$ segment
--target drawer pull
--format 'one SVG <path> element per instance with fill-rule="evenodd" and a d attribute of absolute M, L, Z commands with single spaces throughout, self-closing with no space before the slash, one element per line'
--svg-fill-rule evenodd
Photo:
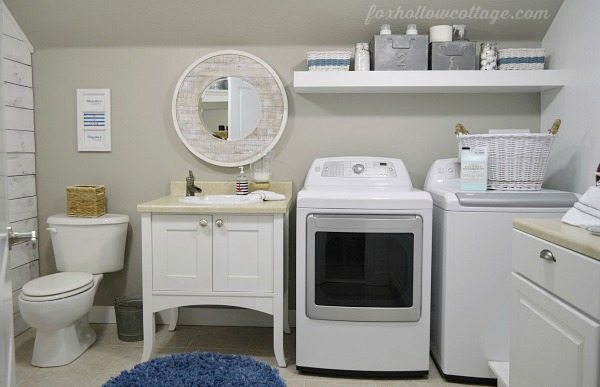
<path fill-rule="evenodd" d="M 207 220 L 203 219 L 201 221 L 200 219 L 199 225 L 202 227 L 206 227 L 208 224 Z"/>
<path fill-rule="evenodd" d="M 551 251 L 547 249 L 543 249 L 540 253 L 539 257 L 544 260 L 552 262 L 556 262 L 556 259 Z"/>
<path fill-rule="evenodd" d="M 224 223 L 222 219 L 217 219 L 215 222 L 216 226 L 218 227 L 222 227 Z"/>

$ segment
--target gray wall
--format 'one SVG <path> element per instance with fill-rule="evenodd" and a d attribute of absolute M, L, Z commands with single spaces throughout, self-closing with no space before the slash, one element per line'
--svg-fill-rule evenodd
<path fill-rule="evenodd" d="M 589 36 L 598 36 L 600 29 L 597 18 L 600 13 L 600 3 L 596 0 L 573 0 L 561 8 L 555 20 L 543 41 L 552 68 L 570 70 L 570 83 L 560 90 L 552 90 L 542 94 L 542 125 L 547 126 L 556 118 L 563 118 L 563 126 L 553 145 L 547 175 L 547 183 L 549 187 L 582 193 L 595 183 L 595 172 L 600 160 L 600 132 L 597 120 L 600 97 L 600 72 L 596 64 L 600 61 L 600 50 L 596 49 L 589 50 L 587 42 Z M 580 56 L 580 52 L 586 52 L 585 61 Z"/>
<path fill-rule="evenodd" d="M 36 116 L 36 134 L 40 229 L 44 230 L 48 215 L 65 211 L 65 186 L 73 184 L 107 184 L 108 211 L 127 214 L 131 217 L 125 269 L 121 272 L 106 275 L 96 299 L 97 305 L 109 305 L 116 295 L 141 292 L 141 254 L 139 217 L 136 211 L 136 204 L 166 195 L 170 180 L 183 180 L 188 169 L 193 169 L 198 179 L 233 179 L 238 170 L 211 166 L 195 158 L 179 141 L 172 124 L 170 104 L 174 87 L 183 70 L 197 58 L 217 49 L 232 48 L 244 50 L 261 57 L 277 71 L 286 87 L 290 108 L 287 130 L 275 148 L 274 179 L 293 181 L 295 192 L 302 186 L 306 170 L 314 158 L 327 156 L 362 155 L 397 157 L 403 159 L 416 186 L 421 187 L 429 166 L 435 159 L 455 156 L 457 147 L 452 128 L 458 120 L 477 133 L 492 128 L 540 128 L 540 95 L 296 95 L 291 87 L 293 70 L 304 69 L 305 51 L 324 47 L 286 46 L 238 47 L 150 47 L 39 49 L 33 55 Z M 112 99 L 112 153 L 78 153 L 76 143 L 75 88 L 110 88 Z M 40 242 L 42 274 L 55 271 L 48 235 L 42 230 Z M 292 236 L 292 268 L 294 264 L 294 241 Z M 295 285 L 292 269 L 292 289 Z M 294 235 L 293 223 L 289 234 Z"/>

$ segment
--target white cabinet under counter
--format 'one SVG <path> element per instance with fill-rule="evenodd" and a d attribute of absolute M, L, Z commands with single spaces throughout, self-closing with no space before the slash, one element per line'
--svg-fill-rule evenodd
<path fill-rule="evenodd" d="M 279 366 L 286 367 L 283 346 L 283 331 L 289 332 L 287 304 L 287 274 L 288 270 L 287 237 L 287 220 L 292 194 L 292 182 L 272 182 L 272 190 L 285 195 L 285 200 L 242 204 L 219 204 L 215 205 L 183 204 L 179 200 L 185 192 L 185 183 L 174 182 L 171 189 L 172 195 L 138 205 L 138 210 L 141 214 L 142 248 L 144 343 L 142 361 L 148 360 L 152 355 L 155 337 L 155 313 L 167 309 L 172 311 L 171 328 L 175 327 L 178 307 L 197 305 L 222 305 L 256 310 L 273 316 L 273 340 L 275 357 Z M 213 194 L 232 193 L 234 183 L 198 182 L 204 193 Z"/>
<path fill-rule="evenodd" d="M 560 219 L 517 219 L 514 223 L 512 274 L 512 304 L 510 354 L 510 386 L 568 386 L 597 387 L 600 382 L 600 238 L 591 235 L 586 230 L 560 223 Z"/>

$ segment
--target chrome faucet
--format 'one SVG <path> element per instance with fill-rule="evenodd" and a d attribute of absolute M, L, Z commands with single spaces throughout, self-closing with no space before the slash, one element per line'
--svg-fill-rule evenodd
<path fill-rule="evenodd" d="M 189 171 L 189 175 L 186 179 L 186 196 L 195 196 L 196 193 L 201 193 L 202 189 L 196 186 L 194 181 L 195 179 L 192 171 L 190 169 Z"/>

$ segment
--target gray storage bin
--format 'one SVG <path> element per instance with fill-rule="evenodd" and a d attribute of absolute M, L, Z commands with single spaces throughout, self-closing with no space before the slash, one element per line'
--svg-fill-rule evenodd
<path fill-rule="evenodd" d="M 118 337 L 120 340 L 130 342 L 139 341 L 143 340 L 143 304 L 141 296 L 130 296 L 132 297 L 123 296 L 115 299 L 114 304 L 115 313 L 117 325 Z"/>
<path fill-rule="evenodd" d="M 428 66 L 428 51 L 429 35 L 375 35 L 370 44 L 371 58 L 371 69 L 375 71 L 384 71 L 427 70 Z"/>
<path fill-rule="evenodd" d="M 478 67 L 478 60 L 476 54 L 476 48 L 475 43 L 467 41 L 454 41 L 450 42 L 434 42 L 429 45 L 429 70 L 476 70 Z"/>

